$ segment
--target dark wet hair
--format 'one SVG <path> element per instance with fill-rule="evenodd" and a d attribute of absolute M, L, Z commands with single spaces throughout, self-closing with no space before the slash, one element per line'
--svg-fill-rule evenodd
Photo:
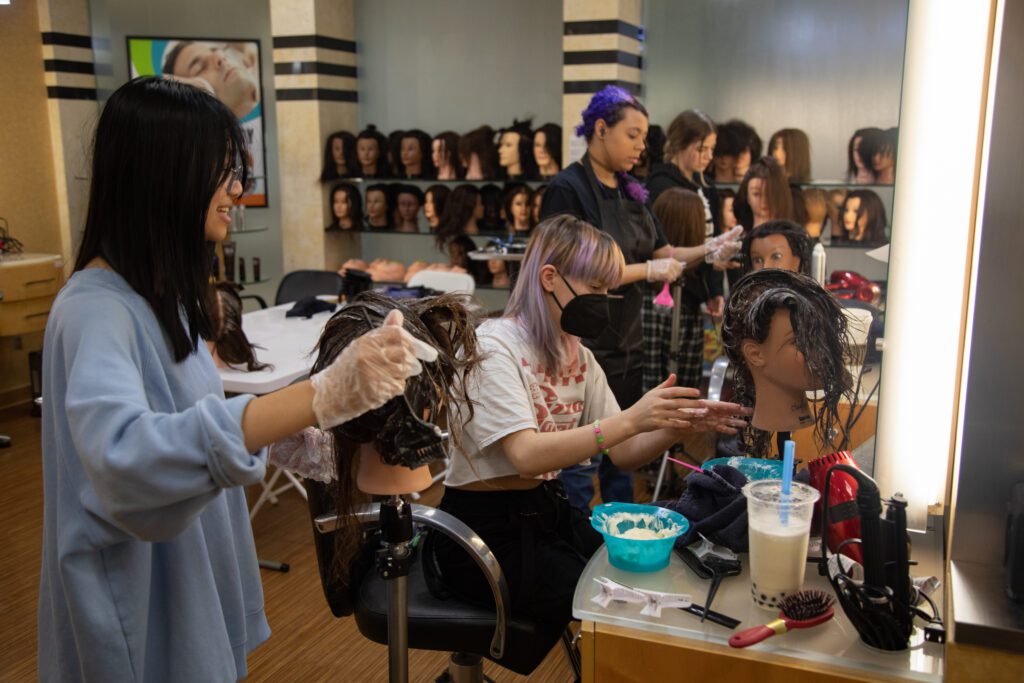
<path fill-rule="evenodd" d="M 258 348 L 249 341 L 242 328 L 242 319 L 243 305 L 239 294 L 240 286 L 229 282 L 220 282 L 209 287 L 207 305 L 211 315 L 212 336 L 209 340 L 214 344 L 218 357 L 226 363 L 233 366 L 244 366 L 245 370 L 251 372 L 262 370 L 271 366 L 256 360 L 254 349 Z"/>

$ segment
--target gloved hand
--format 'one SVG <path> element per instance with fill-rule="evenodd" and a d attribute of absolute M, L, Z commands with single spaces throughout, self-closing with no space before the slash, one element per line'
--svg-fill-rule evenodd
<path fill-rule="evenodd" d="M 678 279 L 682 275 L 685 265 L 673 258 L 660 258 L 646 261 L 647 269 L 646 276 L 647 282 L 672 282 Z"/>
<path fill-rule="evenodd" d="M 392 310 L 386 318 L 383 325 L 354 340 L 329 366 L 311 378 L 314 389 L 313 409 L 321 429 L 326 430 L 349 421 L 384 404 L 392 398 L 404 392 L 406 379 L 419 374 L 423 370 L 420 361 L 433 362 L 437 357 L 437 349 L 415 338 L 402 328 L 403 318 L 400 311 Z"/>
<path fill-rule="evenodd" d="M 708 263 L 725 262 L 731 259 L 735 254 L 739 252 L 742 246 L 741 239 L 744 231 L 743 227 L 738 225 L 727 232 L 709 239 L 705 243 L 705 261 Z"/>

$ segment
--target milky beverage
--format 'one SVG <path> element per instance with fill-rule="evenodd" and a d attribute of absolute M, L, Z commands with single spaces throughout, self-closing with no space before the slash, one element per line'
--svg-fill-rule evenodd
<path fill-rule="evenodd" d="M 794 482 L 788 504 L 781 502 L 781 483 L 777 479 L 749 483 L 744 489 L 748 502 L 751 592 L 754 603 L 765 609 L 778 610 L 782 598 L 801 589 L 805 575 L 808 541 L 813 506 L 818 497 L 818 491 Z"/>

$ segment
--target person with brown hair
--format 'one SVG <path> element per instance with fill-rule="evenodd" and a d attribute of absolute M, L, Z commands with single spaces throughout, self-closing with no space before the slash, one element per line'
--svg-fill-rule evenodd
<path fill-rule="evenodd" d="M 778 131 L 771 136 L 769 143 L 768 152 L 779 162 L 791 183 L 804 183 L 811 180 L 810 146 L 808 137 L 804 131 L 794 128 L 786 128 Z"/>

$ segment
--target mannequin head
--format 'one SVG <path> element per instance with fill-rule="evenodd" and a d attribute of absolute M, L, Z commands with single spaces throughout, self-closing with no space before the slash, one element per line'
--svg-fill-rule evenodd
<path fill-rule="evenodd" d="M 538 177 L 538 173 L 534 159 L 532 139 L 533 134 L 530 128 L 531 121 L 528 119 L 524 121 L 515 120 L 512 126 L 501 131 L 498 141 L 498 152 L 499 164 L 502 170 L 503 177 L 511 179 L 532 179 Z"/>
<path fill-rule="evenodd" d="M 357 175 L 366 178 L 376 178 L 387 177 L 389 173 L 386 158 L 387 139 L 371 124 L 356 137 L 356 155 L 358 166 Z"/>
<path fill-rule="evenodd" d="M 755 409 L 754 415 L 743 436 L 748 452 L 757 457 L 768 454 L 771 432 L 789 431 L 813 425 L 818 446 L 841 450 L 846 449 L 847 435 L 838 414 L 840 399 L 852 400 L 852 380 L 845 366 L 852 358 L 845 313 L 833 296 L 808 276 L 780 269 L 768 268 L 745 275 L 732 288 L 722 327 L 722 344 L 731 364 L 735 367 L 736 402 Z M 810 407 L 806 396 L 808 391 L 816 391 L 819 398 Z M 836 441 L 829 437 L 832 428 L 840 434 Z"/>
<path fill-rule="evenodd" d="M 459 140 L 459 135 L 451 131 L 445 131 L 435 136 L 432 141 L 431 156 L 432 163 L 437 168 L 437 180 L 454 180 L 462 178 L 466 171 L 461 165 L 458 152 Z"/>
<path fill-rule="evenodd" d="M 391 229 L 392 211 L 390 192 L 387 185 L 381 184 L 374 184 L 366 187 L 366 223 L 368 228 L 375 229 Z"/>
<path fill-rule="evenodd" d="M 744 266 L 748 271 L 756 271 L 768 268 L 776 268 L 810 275 L 811 244 L 807 234 L 802 226 L 792 221 L 778 220 L 765 223 L 751 231 L 744 237 L 742 251 Z"/>
<path fill-rule="evenodd" d="M 717 133 L 713 120 L 700 110 L 693 109 L 682 112 L 674 118 L 668 129 L 665 147 L 665 158 L 679 169 L 685 178 L 692 180 L 696 174 L 698 183 L 704 184 L 703 173 L 711 162 L 717 145 Z"/>
<path fill-rule="evenodd" d="M 424 201 L 424 194 L 419 188 L 412 185 L 399 185 L 396 192 L 396 223 L 395 228 L 400 232 L 418 232 L 418 216 Z"/>
<path fill-rule="evenodd" d="M 341 527 L 336 535 L 336 556 L 346 560 L 338 569 L 343 581 L 347 579 L 348 561 L 356 556 L 361 539 L 361 530 L 353 515 L 354 508 L 368 500 L 357 487 L 357 483 L 388 486 L 401 482 L 431 461 L 443 456 L 446 449 L 431 445 L 418 451 L 409 447 L 410 443 L 431 444 L 430 424 L 450 431 L 449 443 L 456 448 L 461 442 L 460 426 L 472 419 L 472 403 L 465 394 L 463 377 L 479 363 L 473 316 L 466 296 L 453 294 L 414 300 L 398 300 L 373 292 L 364 292 L 354 298 L 328 321 L 321 336 L 311 374 L 320 372 L 339 356 L 355 339 L 380 326 L 389 312 L 396 309 L 403 313 L 403 328 L 418 339 L 438 349 L 436 362 L 423 362 L 423 372 L 407 380 L 404 395 L 330 430 L 337 477 L 333 492 Z M 385 467 L 395 468 L 393 478 L 386 475 Z M 362 463 L 363 458 L 375 458 L 374 463 Z"/>
<path fill-rule="evenodd" d="M 863 135 L 859 148 L 859 154 L 862 161 L 875 175 L 876 182 L 883 184 L 891 184 L 894 180 L 894 169 L 898 129 L 892 128 L 887 130 L 875 129 L 870 129 Z"/>
<path fill-rule="evenodd" d="M 435 231 L 439 225 L 441 220 L 446 202 L 451 191 L 447 186 L 439 184 L 435 184 L 428 187 L 424 193 L 423 212 L 431 231 Z"/>
<path fill-rule="evenodd" d="M 327 230 L 362 230 L 363 220 L 362 201 L 358 190 L 355 186 L 348 183 L 341 183 L 334 186 L 331 191 L 331 210 L 332 220 Z"/>
<path fill-rule="evenodd" d="M 482 218 L 478 218 L 479 230 L 483 232 L 498 233 L 505 229 L 505 221 L 503 217 L 503 211 L 504 193 L 498 185 L 490 183 L 483 185 L 480 189 L 480 195 L 483 208 Z"/>
<path fill-rule="evenodd" d="M 487 262 L 487 267 L 491 277 L 491 287 L 508 288 L 510 285 L 510 278 L 507 266 L 507 262 L 502 260 L 492 259 Z"/>
<path fill-rule="evenodd" d="M 513 185 L 505 190 L 503 205 L 504 214 L 508 231 L 518 233 L 528 233 L 534 225 L 532 218 L 532 193 L 527 185 Z"/>
<path fill-rule="evenodd" d="M 640 158 L 640 162 L 632 169 L 631 174 L 638 178 L 648 178 L 654 165 L 664 163 L 665 158 L 664 151 L 667 137 L 661 125 L 653 124 L 649 127 L 645 145 L 645 149 Z"/>
<path fill-rule="evenodd" d="M 746 228 L 756 227 L 770 220 L 780 219 L 791 220 L 793 216 L 793 199 L 785 175 L 777 161 L 769 156 L 763 156 L 753 163 L 741 182 L 733 208 L 738 222 Z"/>
<path fill-rule="evenodd" d="M 637 98 L 618 86 L 607 86 L 593 95 L 582 115 L 582 123 L 575 128 L 576 135 L 584 137 L 588 144 L 588 153 L 593 162 L 615 173 L 627 173 L 638 163 L 645 148 L 649 125 L 647 111 Z"/>
<path fill-rule="evenodd" d="M 807 182 L 811 179 L 809 141 L 806 133 L 799 129 L 787 128 L 774 133 L 769 142 L 769 152 L 783 168 L 790 181 L 797 182 Z"/>
<path fill-rule="evenodd" d="M 388 134 L 386 150 L 388 167 L 393 177 L 403 177 L 403 166 L 401 162 L 401 141 L 405 134 L 405 130 L 395 130 Z"/>
<path fill-rule="evenodd" d="M 673 187 L 661 193 L 652 208 L 662 227 L 669 244 L 676 246 L 689 247 L 703 244 L 705 237 L 705 216 L 703 202 L 697 193 L 683 188 Z"/>
<path fill-rule="evenodd" d="M 328 181 L 340 178 L 351 177 L 358 175 L 358 162 L 356 158 L 356 137 L 346 131 L 337 131 L 328 137 L 325 146 L 323 167 L 320 181 Z"/>
<path fill-rule="evenodd" d="M 479 232 L 478 221 L 482 220 L 484 208 L 479 189 L 474 185 L 464 184 L 456 187 L 445 202 L 439 225 L 436 232 L 436 240 L 439 248 L 445 249 L 449 240 L 454 237 L 465 234 L 474 234 Z"/>
<path fill-rule="evenodd" d="M 884 204 L 876 193 L 870 190 L 855 190 L 848 193 L 844 201 L 841 212 L 842 225 L 849 241 L 873 244 L 883 244 L 887 241 L 885 231 L 887 221 Z"/>
<path fill-rule="evenodd" d="M 822 188 L 806 188 L 802 191 L 806 216 L 805 228 L 809 238 L 815 241 L 819 238 L 829 216 L 827 194 Z"/>
<path fill-rule="evenodd" d="M 399 166 L 403 172 L 403 177 L 414 179 L 431 179 L 436 177 L 436 170 L 432 161 L 432 139 L 422 130 L 414 129 L 403 132 L 399 145 Z"/>
<path fill-rule="evenodd" d="M 533 133 L 533 143 L 532 150 L 535 164 L 538 168 L 539 178 L 551 178 L 561 170 L 562 127 L 553 123 L 546 123 Z"/>
<path fill-rule="evenodd" d="M 542 184 L 533 189 L 533 195 L 531 204 L 532 208 L 532 221 L 535 226 L 540 222 L 540 215 L 543 198 L 547 188 L 547 184 Z"/>
<path fill-rule="evenodd" d="M 466 168 L 465 180 L 478 180 L 493 179 L 498 177 L 498 159 L 496 147 L 494 143 L 494 131 L 490 126 L 484 125 L 465 134 L 459 140 L 459 155 L 461 164 Z"/>
<path fill-rule="evenodd" d="M 726 232 L 734 227 L 738 224 L 734 209 L 736 193 L 732 190 L 728 188 L 724 188 L 719 191 L 719 201 L 720 219 L 722 232 Z"/>
<path fill-rule="evenodd" d="M 714 158 L 715 178 L 716 182 L 738 182 L 743 178 L 754 159 L 761 157 L 762 141 L 753 128 L 741 120 L 733 119 L 724 124 L 719 125 Z"/>

